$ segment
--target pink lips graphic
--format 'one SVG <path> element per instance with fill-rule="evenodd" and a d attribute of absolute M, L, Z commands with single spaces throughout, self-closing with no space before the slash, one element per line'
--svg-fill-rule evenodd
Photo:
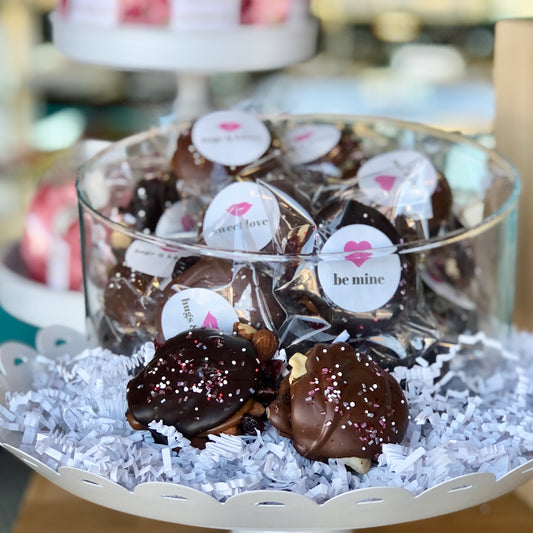
<path fill-rule="evenodd" d="M 218 323 L 216 318 L 209 312 L 208 312 L 202 324 L 202 327 L 219 329 L 218 328 Z"/>
<path fill-rule="evenodd" d="M 344 246 L 344 252 L 355 252 L 346 256 L 346 260 L 353 262 L 357 267 L 361 267 L 367 260 L 371 258 L 372 253 L 365 250 L 373 249 L 371 245 L 368 241 L 354 242 L 356 241 L 348 241 Z M 359 251 L 364 250 L 366 251 Z"/>
<path fill-rule="evenodd" d="M 396 181 L 396 177 L 395 176 L 387 175 L 380 175 L 376 177 L 374 181 L 381 187 L 381 189 L 388 192 L 393 188 Z"/>
<path fill-rule="evenodd" d="M 181 223 L 184 230 L 187 231 L 191 231 L 196 225 L 196 221 L 193 216 L 189 214 L 185 214 L 181 219 Z"/>
<path fill-rule="evenodd" d="M 227 212 L 235 216 L 241 216 L 247 213 L 249 211 L 248 210 L 254 205 L 247 202 L 243 202 L 239 203 L 233 204 L 225 210 L 227 211 Z"/>
<path fill-rule="evenodd" d="M 294 138 L 294 141 L 299 142 L 303 141 L 311 137 L 314 134 L 310 131 L 309 131 L 299 135 Z"/>
<path fill-rule="evenodd" d="M 220 128 L 225 131 L 230 132 L 234 131 L 240 128 L 241 126 L 242 125 L 236 122 L 224 122 L 219 124 L 219 128 Z"/>

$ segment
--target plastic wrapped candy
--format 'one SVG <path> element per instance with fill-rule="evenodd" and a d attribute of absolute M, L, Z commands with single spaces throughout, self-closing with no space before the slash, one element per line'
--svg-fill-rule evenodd
<path fill-rule="evenodd" d="M 218 193 L 208 207 L 203 218 L 202 231 L 202 239 L 208 246 L 226 250 L 237 250 L 250 252 L 285 253 L 308 253 L 315 249 L 318 237 L 315 224 L 308 212 L 296 201 L 278 187 L 260 180 L 256 182 L 235 182 L 227 186 Z"/>
<path fill-rule="evenodd" d="M 268 328 L 276 332 L 286 318 L 285 313 L 272 292 L 273 281 L 264 268 L 237 263 L 224 259 L 206 257 L 201 259 L 185 258 L 178 263 L 172 281 L 163 289 L 163 296 L 159 302 L 156 320 L 157 337 L 162 340 L 167 339 L 178 333 L 191 327 L 206 327 L 219 328 L 226 331 L 231 331 L 235 322 L 241 322 L 251 325 L 255 328 Z"/>
<path fill-rule="evenodd" d="M 292 275 L 285 271 L 280 277 L 281 283 L 275 290 L 282 302 L 285 298 L 299 302 L 307 309 L 307 314 L 320 316 L 328 323 L 333 334 L 346 330 L 353 338 L 390 328 L 394 322 L 414 304 L 415 265 L 411 258 L 401 257 L 394 251 L 394 246 L 400 244 L 401 238 L 390 222 L 376 210 L 351 200 L 345 201 L 335 200 L 316 215 L 319 231 L 325 242 L 317 255 L 322 259 L 316 263 L 308 262 L 299 265 Z"/>
<path fill-rule="evenodd" d="M 501 286 L 513 249 L 507 237 L 502 251 L 502 232 L 485 220 L 511 204 L 512 188 L 505 165 L 494 154 L 471 148 L 482 157 L 475 166 L 450 164 L 465 141 L 459 137 L 382 119 L 287 117 L 266 120 L 246 112 L 213 112 L 192 122 L 146 133 L 122 142 L 87 168 L 81 182 L 90 318 L 110 338 L 110 329 L 124 345 L 132 341 L 132 329 L 105 311 L 103 292 L 115 270 L 125 267 L 156 280 L 161 294 L 146 301 L 150 324 L 140 324 L 138 334 L 155 335 L 160 340 L 189 327 L 220 326 L 227 330 L 235 321 L 271 327 L 288 353 L 316 342 L 331 342 L 342 332 L 349 344 L 367 343 L 385 366 L 408 365 L 421 357 L 429 360 L 441 344 L 454 340 L 460 332 L 495 328 L 499 321 L 508 322 L 511 295 Z M 172 176 L 170 189 L 147 194 L 146 180 L 165 175 Z M 150 202 L 157 204 L 153 217 Z"/>
<path fill-rule="evenodd" d="M 179 132 L 176 147 L 171 160 L 172 168 L 180 181 L 182 189 L 191 195 L 211 197 L 232 181 L 239 174 L 248 172 L 262 165 L 262 159 L 267 163 L 279 150 L 279 141 L 273 134 L 269 125 L 253 114 L 243 111 L 233 110 L 229 111 L 215 111 L 197 119 L 188 127 Z"/>

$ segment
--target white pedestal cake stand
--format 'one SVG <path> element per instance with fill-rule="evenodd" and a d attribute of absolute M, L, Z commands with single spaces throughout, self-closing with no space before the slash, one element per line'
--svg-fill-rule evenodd
<path fill-rule="evenodd" d="M 178 91 L 174 111 L 179 120 L 187 120 L 208 111 L 210 106 L 209 91 L 210 75 L 217 72 L 231 72 L 262 71 L 281 68 L 308 59 L 315 53 L 319 26 L 318 20 L 311 17 L 291 24 L 245 25 L 229 30 L 177 30 L 139 25 L 123 25 L 111 28 L 69 23 L 59 13 L 52 13 L 53 41 L 56 48 L 66 56 L 77 61 L 120 69 L 177 72 Z"/>
<path fill-rule="evenodd" d="M 0 428 L 0 444 L 34 470 L 60 487 L 82 498 L 100 505 L 135 515 L 175 523 L 198 526 L 238 530 L 339 530 L 380 526 L 423 519 L 467 508 L 501 496 L 533 478 L 533 461 L 529 461 L 498 479 L 491 473 L 475 473 L 458 477 L 435 486 L 416 496 L 403 488 L 379 487 L 359 489 L 344 493 L 322 504 L 318 504 L 303 496 L 286 491 L 266 490 L 243 492 L 222 503 L 203 492 L 181 485 L 160 482 L 142 483 L 130 491 L 106 478 L 77 468 L 61 467 L 56 471 L 20 449 L 22 435 Z M 32 362 L 37 352 L 23 344 L 11 342 L 0 346 L 0 400 L 4 400 L 6 393 L 27 390 L 33 381 Z M 52 357 L 65 353 L 79 353 L 88 344 L 84 336 L 68 328 L 57 326 L 39 330 L 36 342 L 39 353 Z"/>
<path fill-rule="evenodd" d="M 0 251 L 0 305 L 11 315 L 19 320 L 39 328 L 43 328 L 60 323 L 80 331 L 85 331 L 85 309 L 83 292 L 69 290 L 61 291 L 53 290 L 45 284 L 32 280 L 27 274 L 19 250 L 19 243 L 12 243 Z"/>

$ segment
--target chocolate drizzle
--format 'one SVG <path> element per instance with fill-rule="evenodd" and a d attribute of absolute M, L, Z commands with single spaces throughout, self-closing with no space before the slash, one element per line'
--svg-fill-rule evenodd
<path fill-rule="evenodd" d="M 381 368 L 366 355 L 355 351 L 351 346 L 345 343 L 327 344 L 319 343 L 306 353 L 305 373 L 290 382 L 287 376 L 282 383 L 279 396 L 268 408 L 269 421 L 285 436 L 291 438 L 297 451 L 307 458 L 319 460 L 350 457 L 373 458 L 380 453 L 384 443 L 399 443 L 405 434 L 408 423 L 408 407 L 400 387 L 393 377 Z"/>

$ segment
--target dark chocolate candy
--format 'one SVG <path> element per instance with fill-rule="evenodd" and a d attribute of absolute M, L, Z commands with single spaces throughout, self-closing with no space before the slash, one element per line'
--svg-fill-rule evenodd
<path fill-rule="evenodd" d="M 453 227 L 453 217 L 452 213 L 453 197 L 449 183 L 443 174 L 438 171 L 438 179 L 435 190 L 431 197 L 432 217 L 427 220 L 427 227 L 425 224 L 426 221 L 410 218 L 403 214 L 396 216 L 393 221 L 396 228 L 402 237 L 407 241 L 411 241 L 439 236 L 443 232 L 450 231 Z M 393 210 L 388 210 L 391 215 Z"/>
<path fill-rule="evenodd" d="M 200 191 L 205 192 L 210 191 L 212 186 L 212 181 L 217 181 L 217 176 L 224 183 L 228 178 L 227 173 L 222 166 L 212 162 L 200 154 L 192 142 L 191 135 L 191 129 L 187 129 L 180 133 L 178 137 L 176 149 L 172 157 L 171 164 L 174 171 L 180 180 L 185 183 L 186 188 L 193 187 L 198 187 Z"/>
<path fill-rule="evenodd" d="M 431 198 L 433 216 L 429 221 L 429 226 L 430 236 L 436 236 L 442 231 L 446 231 L 448 228 L 452 214 L 453 198 L 453 194 L 449 183 L 445 176 L 440 172 L 438 172 L 438 180 L 436 188 Z"/>
<path fill-rule="evenodd" d="M 177 188 L 177 180 L 176 175 L 172 172 L 166 172 L 158 171 L 149 176 L 142 179 L 136 184 L 132 197 L 127 207 L 123 209 L 123 213 L 127 213 L 133 216 L 135 221 L 133 225 L 136 230 L 145 233 L 153 233 L 160 218 L 164 211 L 171 205 L 180 199 L 180 195 Z"/>
<path fill-rule="evenodd" d="M 101 320 L 98 326 L 98 335 L 99 345 L 115 354 L 124 355 L 129 356 L 133 354 L 145 343 L 153 340 L 153 334 L 140 328 L 136 329 L 128 328 L 126 332 L 119 324 L 104 315 Z"/>
<path fill-rule="evenodd" d="M 317 213 L 315 217 L 320 232 L 325 238 L 329 238 L 335 231 L 345 226 L 355 224 L 363 224 L 371 226 L 381 231 L 390 239 L 393 244 L 397 244 L 401 242 L 401 237 L 388 219 L 377 210 L 364 204 L 351 199 L 337 198 L 333 200 Z"/>
<path fill-rule="evenodd" d="M 193 437 L 221 425 L 239 411 L 251 400 L 258 385 L 259 365 L 253 344 L 242 337 L 210 329 L 197 329 L 181 333 L 158 346 L 152 360 L 127 386 L 127 399 L 130 417 L 138 424 L 145 427 L 152 421 L 162 421 L 165 425 L 174 426 L 187 437 Z"/>
<path fill-rule="evenodd" d="M 399 280 L 390 296 L 389 300 L 377 307 L 372 307 L 373 303 L 372 297 L 368 297 L 368 309 L 353 311 L 334 301 L 328 296 L 328 292 L 320 282 L 316 267 L 311 263 L 299 265 L 295 270 L 293 266 L 280 276 L 280 282 L 275 292 L 283 302 L 288 299 L 292 311 L 301 314 L 301 310 L 295 308 L 295 301 L 306 308 L 308 314 L 323 317 L 331 326 L 327 333 L 337 334 L 344 330 L 348 331 L 352 337 L 366 336 L 389 328 L 414 302 L 415 270 L 413 261 L 408 255 L 398 255 Z M 386 217 L 373 208 L 352 200 L 339 199 L 332 202 L 317 214 L 318 230 L 326 241 L 338 230 L 350 225 L 369 226 L 378 230 L 386 236 L 394 246 L 402 242 L 401 237 Z M 357 269 L 353 268 L 354 276 L 363 280 L 370 279 L 372 272 L 367 269 L 363 255 L 372 256 L 354 249 L 354 255 L 361 253 L 361 261 L 354 259 Z M 346 284 L 344 295 L 346 302 L 350 304 L 350 299 L 357 298 L 360 293 L 355 285 L 350 285 L 352 278 L 343 280 Z M 349 251 L 348 245 L 358 246 L 366 240 L 355 235 L 345 244 L 344 250 Z M 324 265 L 333 265 L 334 262 L 323 261 Z"/>
<path fill-rule="evenodd" d="M 206 210 L 200 230 L 200 239 L 210 247 L 231 250 L 255 252 L 259 251 L 271 254 L 298 253 L 308 253 L 314 250 L 316 242 L 316 226 L 305 206 L 309 206 L 309 200 L 292 185 L 286 177 L 267 181 L 262 177 L 256 181 L 244 180 L 232 183 L 220 191 Z M 292 195 L 301 199 L 305 205 L 296 200 Z"/>
<path fill-rule="evenodd" d="M 383 443 L 400 443 L 407 431 L 409 411 L 405 398 L 397 381 L 387 372 L 383 370 L 364 353 L 357 352 L 349 345 L 344 343 L 328 344 L 319 343 L 306 353 L 305 374 L 295 378 L 291 384 L 287 376 L 282 383 L 279 396 L 268 408 L 268 418 L 283 436 L 291 438 L 297 451 L 305 457 L 318 460 L 353 457 L 362 458 L 373 458 L 381 452 Z"/>

